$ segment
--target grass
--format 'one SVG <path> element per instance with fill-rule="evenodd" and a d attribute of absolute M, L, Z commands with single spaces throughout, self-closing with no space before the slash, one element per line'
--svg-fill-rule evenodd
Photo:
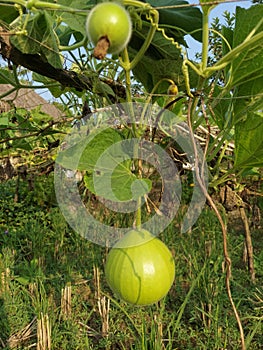
<path fill-rule="evenodd" d="M 143 307 L 135 307 L 116 299 L 107 286 L 103 270 L 107 249 L 96 245 L 84 239 L 70 229 L 55 204 L 51 177 L 36 180 L 35 189 L 29 193 L 26 182 L 20 184 L 20 197 L 17 203 L 13 200 L 17 184 L 13 181 L 1 183 L 0 221 L 0 349 L 75 349 L 134 349 L 141 350 L 240 349 L 238 328 L 226 294 L 223 266 L 221 231 L 214 214 L 206 207 L 191 233 L 180 234 L 176 222 L 172 223 L 161 236 L 173 253 L 176 265 L 176 275 L 175 282 L 165 299 L 151 306 Z M 263 240 L 261 232 L 255 230 L 252 234 L 255 244 L 256 283 L 252 284 L 243 259 L 243 234 L 232 229 L 229 233 L 229 242 L 230 254 L 233 260 L 232 293 L 242 320 L 248 349 L 261 349 L 263 342 L 263 286 L 262 282 L 263 272 Z"/>

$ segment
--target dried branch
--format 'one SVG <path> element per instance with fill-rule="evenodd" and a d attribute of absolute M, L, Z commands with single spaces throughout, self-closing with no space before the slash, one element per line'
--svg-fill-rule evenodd
<path fill-rule="evenodd" d="M 208 202 L 214 211 L 220 223 L 223 237 L 223 250 L 224 258 L 226 273 L 226 278 L 225 280 L 228 297 L 231 305 L 239 328 L 241 344 L 241 349 L 246 350 L 244 332 L 241 320 L 234 302 L 232 296 L 230 283 L 231 275 L 231 270 L 232 262 L 229 255 L 228 251 L 227 240 L 227 229 L 222 217 L 219 211 L 212 198 L 209 194 L 205 185 L 202 178 L 202 174 L 200 174 L 199 165 L 198 152 L 196 146 L 195 139 L 193 131 L 191 119 L 192 100 L 190 97 L 188 107 L 187 121 L 189 128 L 189 132 L 194 151 L 195 161 L 195 168 L 196 178 L 200 187 L 204 194 Z"/>
<path fill-rule="evenodd" d="M 1 27 L 0 28 L 4 31 L 0 33 L 0 53 L 4 59 L 8 61 L 10 68 L 12 65 L 21 66 L 41 75 L 49 78 L 60 83 L 62 86 L 67 87 L 74 88 L 78 91 L 88 90 L 91 91 L 93 90 L 94 82 L 94 77 L 82 74 L 79 74 L 73 71 L 70 71 L 66 69 L 60 69 L 53 67 L 50 63 L 45 60 L 38 54 L 27 54 L 23 53 L 11 44 L 9 40 L 9 33 Z M 101 79 L 102 82 L 109 85 L 118 98 L 125 98 L 126 94 L 125 87 L 121 84 L 111 79 Z"/>

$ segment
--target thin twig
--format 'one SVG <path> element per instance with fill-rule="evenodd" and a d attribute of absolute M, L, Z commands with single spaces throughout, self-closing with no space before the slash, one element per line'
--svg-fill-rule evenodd
<path fill-rule="evenodd" d="M 42 134 L 46 132 L 47 132 L 47 130 L 52 128 L 52 127 L 57 124 L 61 124 L 64 122 L 58 121 L 52 121 L 48 123 L 48 125 L 34 132 L 23 135 L 11 137 L 6 138 L 0 141 L 0 144 L 15 140 L 24 139 L 31 137 L 37 136 L 38 137 Z M 16 131 L 23 131 L 23 129 L 15 128 L 11 127 L 9 128 L 5 128 L 5 130 Z M 65 132 L 60 130 L 56 130 L 57 133 L 64 134 L 68 134 Z"/>
<path fill-rule="evenodd" d="M 248 267 L 252 282 L 255 282 L 255 271 L 254 264 L 253 251 L 253 247 L 250 230 L 246 213 L 244 208 L 242 207 L 240 207 L 240 211 L 241 219 L 242 219 L 245 231 L 245 237 L 246 251 Z"/>
<path fill-rule="evenodd" d="M 207 126 L 208 136 L 206 139 L 205 145 L 203 153 L 204 153 L 202 165 L 201 170 L 201 175 L 203 179 L 204 173 L 205 163 L 206 155 L 208 150 L 209 144 L 209 138 L 211 134 L 211 130 L 207 115 L 206 113 L 204 100 L 202 96 L 200 97 L 201 101 L 201 106 L 202 110 L 205 120 Z"/>

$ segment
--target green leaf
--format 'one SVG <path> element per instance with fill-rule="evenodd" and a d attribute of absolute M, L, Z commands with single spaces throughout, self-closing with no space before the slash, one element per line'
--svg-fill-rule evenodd
<path fill-rule="evenodd" d="M 263 76 L 262 63 L 263 57 L 262 42 L 258 42 L 256 46 L 254 44 L 251 49 L 245 50 L 233 60 L 232 65 L 232 77 L 231 84 L 235 86 L 252 79 L 253 81 L 253 77 Z M 262 20 L 263 16 L 263 5 L 257 5 L 249 8 L 250 9 L 245 9 L 237 7 L 236 14 L 236 22 L 233 39 L 233 47 L 237 46 L 243 42 L 251 32 L 255 30 L 254 34 L 258 33 L 263 31 L 263 24 Z M 262 24 L 256 29 L 259 22 Z"/>
<path fill-rule="evenodd" d="M 81 155 L 78 167 L 79 170 L 84 170 L 93 171 L 96 164 L 101 155 L 114 145 L 122 140 L 122 136 L 116 130 L 111 128 L 107 128 L 100 132 L 97 132 L 97 134 L 87 145 L 83 151 Z M 114 154 L 113 158 L 117 159 L 119 156 L 115 153 L 118 151 L 118 148 L 114 149 L 114 146 L 112 151 Z M 121 156 L 122 158 L 122 153 Z"/>
<path fill-rule="evenodd" d="M 135 174 L 133 174 L 131 170 L 132 166 L 132 160 L 127 160 L 121 163 L 114 157 L 109 158 L 108 154 L 104 159 L 105 163 L 97 167 L 95 172 L 86 174 L 85 179 L 85 185 L 90 191 L 105 199 L 115 201 L 124 201 L 137 200 L 137 199 L 150 191 L 152 183 L 149 179 L 138 179 Z"/>
<path fill-rule="evenodd" d="M 180 51 L 171 41 L 164 37 L 161 32 L 157 31 L 154 36 L 148 49 L 146 53 L 146 56 L 151 58 L 155 60 L 167 58 L 165 59 L 177 59 L 180 55 Z M 149 28 L 148 26 L 144 26 L 139 30 L 134 29 L 132 38 L 128 46 L 137 51 L 139 50 L 146 38 Z M 175 33 L 171 32 L 169 37 L 173 38 L 176 43 Z"/>
<path fill-rule="evenodd" d="M 232 114 L 233 121 L 233 125 L 244 119 L 249 112 L 257 111 L 263 108 L 263 101 L 262 97 L 263 91 L 262 77 L 254 77 L 253 79 L 249 80 L 245 83 L 242 84 L 235 89 L 234 88 L 233 101 L 234 99 L 233 108 L 233 116 Z"/>
<path fill-rule="evenodd" d="M 216 84 L 214 90 L 213 95 L 214 99 L 211 104 L 211 109 L 212 107 L 213 112 L 212 116 L 214 120 L 219 127 L 220 130 L 222 130 L 231 125 L 232 125 L 232 115 L 229 110 L 230 110 L 232 101 L 232 95 L 231 93 L 226 91 L 217 85 Z"/>
<path fill-rule="evenodd" d="M 183 36 L 189 34 L 199 41 L 202 41 L 202 13 L 198 8 L 194 7 L 189 7 L 185 6 L 187 7 L 182 7 L 166 9 L 158 9 L 159 13 L 159 23 L 161 27 L 172 27 L 177 30 L 181 32 Z M 190 4 L 186 1 L 180 0 L 143 0 L 150 4 L 154 7 L 171 6 L 181 5 L 185 5 Z"/>
<path fill-rule="evenodd" d="M 140 60 L 133 70 L 133 73 L 138 80 L 142 83 L 146 90 L 146 91 L 151 92 L 154 86 L 153 82 L 154 78 L 153 76 L 154 72 L 151 67 L 151 66 L 154 62 L 154 60 L 146 56 L 144 56 L 143 60 Z M 131 49 L 128 50 L 131 51 Z"/>
<path fill-rule="evenodd" d="M 179 88 L 179 90 L 185 90 L 185 83 L 183 74 L 182 69 L 182 63 L 183 61 L 181 57 L 167 59 L 163 59 L 155 60 L 145 56 L 135 67 L 133 71 L 135 76 L 144 86 L 148 92 L 151 92 L 153 88 L 160 80 L 165 79 L 170 79 L 174 81 Z M 168 83 L 163 83 L 165 84 L 160 84 L 158 88 L 155 93 L 163 94 L 167 94 Z M 197 83 L 198 79 L 197 75 L 191 70 L 189 73 L 191 83 L 191 87 L 195 87 Z"/>
<path fill-rule="evenodd" d="M 111 128 L 100 130 L 93 130 L 87 137 L 85 133 L 75 133 L 70 136 L 69 144 L 66 149 L 59 152 L 56 162 L 66 168 L 72 170 L 77 170 L 86 171 L 85 180 L 85 184 L 88 189 L 95 194 L 108 200 L 117 201 L 126 201 L 135 200 L 139 197 L 150 191 L 151 187 L 151 181 L 146 179 L 138 179 L 132 171 L 134 144 L 128 140 L 124 140 L 122 135 L 116 130 Z"/>
<path fill-rule="evenodd" d="M 236 123 L 242 119 L 247 112 L 259 110 L 263 105 L 262 97 L 263 91 L 263 86 L 262 82 L 263 76 L 263 58 L 262 41 L 261 41 L 240 53 L 237 57 L 234 58 L 231 67 L 231 78 L 229 84 L 229 89 L 234 89 L 233 97 L 234 97 L 233 122 Z M 236 15 L 236 23 L 233 38 L 233 42 L 234 48 L 240 44 L 253 32 L 254 35 L 263 31 L 263 5 L 256 5 L 249 8 L 250 9 L 237 8 Z"/>
<path fill-rule="evenodd" d="M 30 282 L 30 277 L 26 276 L 27 277 L 22 277 L 19 276 L 15 277 L 15 280 L 24 286 L 27 286 Z"/>
<path fill-rule="evenodd" d="M 263 106 L 263 101 L 262 97 L 263 91 L 263 86 L 262 82 L 263 76 L 263 57 L 262 42 L 258 42 L 232 59 L 231 65 L 225 68 L 225 76 L 230 76 L 225 88 L 219 88 L 215 89 L 214 97 L 219 96 L 213 102 L 211 106 L 213 108 L 216 121 L 221 130 L 227 126 L 231 128 L 236 124 L 246 119 L 248 113 L 258 112 Z M 242 44 L 253 31 L 253 35 L 263 31 L 263 5 L 258 5 L 245 9 L 237 7 L 236 12 L 236 21 L 234 30 L 223 27 L 222 33 L 226 38 L 232 48 Z M 223 54 L 231 53 L 228 47 L 223 42 Z"/>
<path fill-rule="evenodd" d="M 92 172 L 101 154 L 114 144 L 122 140 L 122 136 L 115 129 L 109 128 L 96 130 L 95 128 L 88 136 L 85 136 L 85 132 L 86 128 L 82 128 L 81 133 L 75 132 L 70 135 L 70 143 L 67 148 L 59 153 L 56 161 L 65 168 L 73 170 L 84 170 Z"/>
<path fill-rule="evenodd" d="M 53 117 L 49 115 L 44 112 L 41 111 L 41 106 L 38 107 L 31 111 L 31 115 L 34 122 L 41 125 L 50 121 L 54 118 Z"/>
<path fill-rule="evenodd" d="M 57 3 L 61 5 L 62 5 L 76 9 L 82 10 L 86 10 L 90 8 L 99 1 L 93 0 L 58 0 Z M 51 2 L 53 2 L 53 0 L 48 1 Z"/>
<path fill-rule="evenodd" d="M 56 33 L 57 35 L 61 46 L 68 46 L 73 33 L 72 34 L 72 30 L 69 26 L 62 24 L 56 29 Z"/>
<path fill-rule="evenodd" d="M 10 84 L 14 86 L 16 85 L 16 81 L 15 81 L 13 72 L 11 72 L 7 69 L 0 68 L 0 84 Z"/>
<path fill-rule="evenodd" d="M 151 186 L 151 181 L 146 179 L 138 179 L 132 171 L 133 160 L 134 156 L 134 151 L 138 145 L 132 140 L 121 140 L 123 141 L 113 143 L 109 146 L 97 157 L 91 172 L 88 172 L 86 176 L 86 186 L 98 196 L 114 201 L 125 201 L 136 200 L 150 190 Z M 96 151 L 94 152 L 96 156 Z"/>
<path fill-rule="evenodd" d="M 160 16 L 159 27 L 165 30 L 165 37 L 162 32 L 157 30 L 148 49 L 143 58 L 136 66 L 133 71 L 137 79 L 144 85 L 148 92 L 152 90 L 154 86 L 160 79 L 165 78 L 172 79 L 179 87 L 183 82 L 181 50 L 175 43 L 186 45 L 184 38 L 185 35 L 195 31 L 192 35 L 196 39 L 201 41 L 202 15 L 199 9 L 191 7 L 164 9 L 159 8 L 163 6 L 172 6 L 188 4 L 186 1 L 162 0 L 151 0 L 147 2 L 154 7 L 158 7 L 158 11 Z M 135 26 L 132 38 L 129 44 L 128 50 L 131 58 L 133 58 L 141 47 L 149 30 L 149 23 L 143 19 L 141 23 L 143 27 L 138 30 Z M 196 74 L 190 77 L 192 87 L 196 87 Z M 158 89 L 157 93 L 165 93 L 166 91 Z M 167 39 L 168 36 L 171 40 Z"/>
<path fill-rule="evenodd" d="M 97 94 L 108 96 L 107 95 L 115 96 L 115 94 L 111 87 L 107 84 L 103 82 L 98 78 L 94 75 L 93 92 Z"/>
<path fill-rule="evenodd" d="M 68 91 L 74 91 L 74 89 L 72 87 L 71 89 L 63 86 L 54 80 L 44 76 L 37 73 L 33 72 L 32 76 L 34 81 L 39 82 L 46 86 L 54 97 L 57 98 Z"/>
<path fill-rule="evenodd" d="M 263 113 L 248 113 L 246 120 L 238 122 L 235 127 L 235 166 L 238 168 L 245 168 L 262 167 L 263 165 Z"/>
<path fill-rule="evenodd" d="M 59 51 L 58 47 L 59 43 L 57 36 L 53 28 L 54 22 L 54 18 L 45 11 L 40 11 L 30 17 L 26 27 L 27 35 L 21 34 L 14 35 L 11 37 L 11 41 L 14 46 L 22 52 L 26 54 L 39 54 L 46 58 L 46 59 L 53 67 L 58 68 L 62 68 L 62 62 Z"/>
<path fill-rule="evenodd" d="M 144 57 L 135 67 L 133 72 L 136 77 L 144 86 L 148 92 L 151 92 L 156 83 L 165 78 L 171 79 L 177 84 L 180 89 L 185 90 L 184 77 L 182 71 L 182 64 L 183 60 L 181 54 L 180 48 L 166 38 L 160 31 L 156 31 L 152 41 Z M 160 27 L 165 29 L 165 34 L 176 42 L 183 43 L 185 46 L 184 37 L 186 33 L 188 24 L 192 29 L 196 26 L 201 28 L 202 20 L 202 16 L 200 11 L 196 9 L 192 12 L 188 12 L 189 8 L 184 9 L 178 8 L 179 9 L 158 10 L 160 13 Z M 134 57 L 142 45 L 149 29 L 149 28 L 143 20 L 141 30 L 134 30 L 132 39 L 129 44 L 128 50 L 131 57 Z M 151 5 L 160 7 L 165 6 L 181 4 L 187 3 L 182 1 L 175 2 L 159 1 L 149 1 Z M 197 83 L 197 75 L 190 69 L 190 75 L 191 87 L 194 88 Z M 167 89 L 167 85 L 160 86 L 156 93 L 166 93 Z M 191 27 L 193 21 L 196 24 Z M 187 25 L 184 21 L 188 21 Z M 180 28 L 184 28 L 183 32 Z"/>
<path fill-rule="evenodd" d="M 85 28 L 85 26 L 86 18 L 83 16 L 72 15 L 72 14 L 64 12 L 65 13 L 62 13 L 61 17 L 64 23 L 65 23 L 73 30 L 79 32 L 84 36 L 86 35 Z"/>
<path fill-rule="evenodd" d="M 142 178 L 144 179 L 137 178 L 136 180 L 132 182 L 131 186 L 132 198 L 136 200 L 137 199 L 150 191 L 152 187 L 152 183 L 150 179 Z"/>
<path fill-rule="evenodd" d="M 57 11 L 57 13 L 61 18 L 62 22 L 67 24 L 71 30 L 81 33 L 83 37 L 86 36 L 85 27 L 86 17 L 81 15 L 69 13 L 70 12 Z M 96 1 L 91 0 L 87 2 L 88 1 L 82 0 L 58 0 L 57 3 L 61 5 L 81 10 L 87 10 L 93 6 L 96 2 Z M 50 1 L 53 2 L 52 0 Z"/>
<path fill-rule="evenodd" d="M 85 184 L 88 189 L 97 195 L 106 199 L 115 201 L 118 200 L 128 200 L 132 198 L 131 190 L 131 186 L 132 182 L 136 179 L 135 175 L 131 173 L 130 166 L 130 161 L 122 162 L 120 165 L 116 159 L 112 158 L 107 160 L 104 165 L 102 164 L 98 167 L 96 167 L 96 172 L 88 173 L 85 178 Z"/>
<path fill-rule="evenodd" d="M 29 142 L 26 141 L 26 139 L 15 139 L 17 140 L 13 140 L 12 144 L 12 148 L 17 150 L 17 149 L 29 151 L 32 151 L 33 147 L 31 146 Z"/>
<path fill-rule="evenodd" d="M 0 4 L 0 21 L 2 21 L 5 23 L 9 24 L 15 20 L 19 15 L 19 13 L 17 7 L 14 7 L 16 6 L 11 4 L 7 5 L 4 5 Z"/>
<path fill-rule="evenodd" d="M 224 26 L 222 26 L 222 34 L 225 40 L 222 40 L 222 54 L 223 56 L 227 54 L 233 46 L 233 39 L 234 31 L 232 28 Z M 224 72 L 225 76 L 228 76 L 229 68 L 230 70 L 230 65 L 227 65 L 224 70 L 226 71 Z"/>
<path fill-rule="evenodd" d="M 0 126 L 3 126 L 5 129 L 7 125 L 8 126 L 10 127 L 11 126 L 15 127 L 17 125 L 15 124 L 11 122 L 10 123 L 10 118 L 7 116 L 3 116 L 3 113 L 1 113 L 0 116 Z"/>

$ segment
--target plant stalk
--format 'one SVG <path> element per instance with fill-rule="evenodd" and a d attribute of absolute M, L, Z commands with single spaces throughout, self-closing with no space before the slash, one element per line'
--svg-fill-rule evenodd
<path fill-rule="evenodd" d="M 203 12 L 203 16 L 202 35 L 202 55 L 201 72 L 201 76 L 204 71 L 205 71 L 207 67 L 208 55 L 209 37 L 209 11 L 205 12 Z"/>

